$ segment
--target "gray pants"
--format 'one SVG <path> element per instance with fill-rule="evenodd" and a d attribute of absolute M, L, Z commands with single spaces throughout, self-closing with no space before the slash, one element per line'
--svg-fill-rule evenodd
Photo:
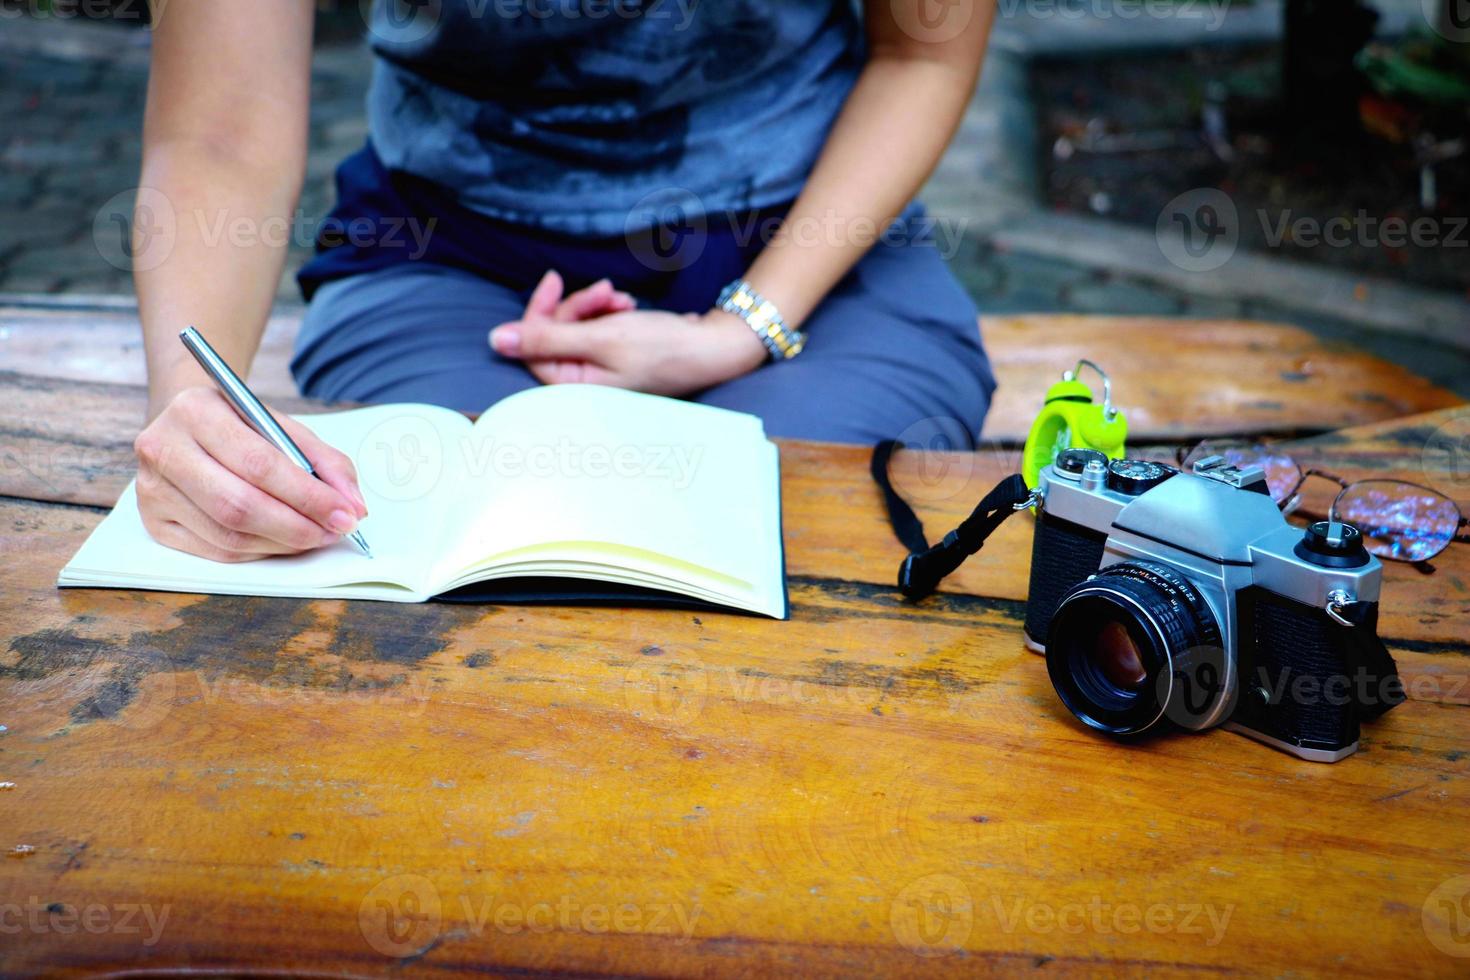
<path fill-rule="evenodd" d="M 975 308 L 933 247 L 908 242 L 879 245 L 841 282 L 804 326 L 810 338 L 804 353 L 790 362 L 772 364 L 693 396 L 692 401 L 759 415 L 771 436 L 866 444 L 891 437 L 933 445 L 937 436 L 956 448 L 968 448 L 979 432 L 996 384 L 980 340 Z M 527 296 L 463 270 L 417 262 L 328 282 L 314 295 L 291 367 L 304 395 L 326 399 L 373 403 L 422 402 L 479 413 L 506 396 L 539 384 L 521 363 L 499 357 L 487 345 L 488 330 L 521 315 Z"/>

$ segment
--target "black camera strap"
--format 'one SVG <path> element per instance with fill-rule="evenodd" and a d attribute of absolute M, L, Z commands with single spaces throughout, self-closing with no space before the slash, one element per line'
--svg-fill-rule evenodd
<path fill-rule="evenodd" d="M 883 494 L 891 526 L 901 543 L 911 551 L 898 570 L 898 589 L 909 600 L 919 600 L 933 593 L 941 580 L 958 568 L 965 560 L 980 550 L 990 535 L 1010 516 L 1029 502 L 1032 495 L 1021 474 L 1014 474 L 1003 480 L 981 500 L 969 517 L 934 546 L 929 546 L 920 519 L 893 487 L 889 473 L 889 464 L 898 444 L 890 439 L 875 446 L 871 461 L 871 473 Z"/>

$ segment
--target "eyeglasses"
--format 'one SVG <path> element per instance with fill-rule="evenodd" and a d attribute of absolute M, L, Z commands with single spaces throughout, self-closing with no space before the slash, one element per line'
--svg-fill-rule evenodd
<path fill-rule="evenodd" d="M 1239 468 L 1260 467 L 1265 473 L 1270 494 L 1286 515 L 1300 507 L 1302 487 L 1310 477 L 1331 480 L 1341 488 L 1330 507 L 1328 518 L 1351 523 L 1361 531 L 1367 551 L 1383 559 L 1421 564 L 1435 557 L 1453 542 L 1470 543 L 1470 535 L 1459 533 L 1470 524 L 1454 501 L 1435 490 L 1406 481 L 1382 479 L 1370 479 L 1352 482 L 1318 469 L 1303 469 L 1295 460 L 1274 447 L 1257 443 L 1204 442 L 1177 450 L 1177 462 L 1187 471 L 1195 461 L 1218 455 Z"/>

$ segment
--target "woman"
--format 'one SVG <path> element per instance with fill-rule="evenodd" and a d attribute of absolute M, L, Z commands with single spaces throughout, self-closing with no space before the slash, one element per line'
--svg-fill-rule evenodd
<path fill-rule="evenodd" d="M 536 383 L 590 382 L 685 398 L 761 415 L 771 435 L 867 443 L 931 419 L 954 419 L 976 434 L 994 389 L 970 302 L 946 269 L 912 200 L 953 134 L 976 83 L 992 12 L 981 0 L 873 0 L 861 15 L 843 0 L 379 0 L 370 31 L 378 61 L 369 100 L 370 145 L 338 170 L 339 203 L 300 282 L 311 303 L 292 368 L 305 394 L 342 400 L 431 402 L 474 412 Z M 239 561 L 318 548 L 352 529 L 367 512 L 349 460 L 294 423 L 285 423 L 326 481 L 307 478 L 239 421 L 175 339 L 181 324 L 198 324 L 232 365 L 247 365 L 255 353 L 285 257 L 283 248 L 242 236 L 231 242 L 181 220 L 169 260 L 135 273 L 149 359 L 151 421 L 138 438 L 140 508 L 147 528 L 163 544 L 218 560 Z M 293 212 L 304 174 L 313 4 L 308 0 L 260 0 L 247 18 L 226 0 L 170 5 L 155 29 L 141 184 L 162 193 L 177 213 L 224 214 L 259 226 Z"/>

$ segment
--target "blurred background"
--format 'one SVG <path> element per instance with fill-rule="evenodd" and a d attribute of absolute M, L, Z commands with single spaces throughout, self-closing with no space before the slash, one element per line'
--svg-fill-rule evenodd
<path fill-rule="evenodd" d="M 985 73 L 962 131 L 924 196 L 937 218 L 940 245 L 985 312 L 1065 312 L 1274 320 L 1358 345 L 1470 398 L 1470 0 L 996 0 L 999 14 Z M 32 297 L 131 296 L 126 240 L 137 176 L 149 42 L 146 0 L 0 0 L 0 291 L 11 304 Z M 308 256 L 317 226 L 332 204 L 332 170 L 367 136 L 362 102 L 370 70 L 362 2 L 319 2 L 308 178 L 296 220 L 289 273 Z M 282 303 L 300 302 L 289 275 L 281 284 Z M 250 30 L 249 4 L 241 4 L 241 31 Z"/>

